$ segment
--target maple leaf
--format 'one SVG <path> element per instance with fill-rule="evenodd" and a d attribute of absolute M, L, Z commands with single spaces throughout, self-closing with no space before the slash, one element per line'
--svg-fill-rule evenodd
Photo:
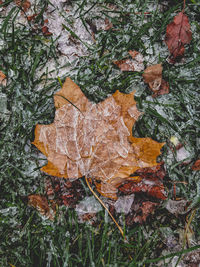
<path fill-rule="evenodd" d="M 164 143 L 159 143 L 149 138 L 136 138 L 132 136 L 132 129 L 133 125 L 140 115 L 133 97 L 134 93 L 124 94 L 117 91 L 111 96 L 102 102 L 97 104 L 91 102 L 87 99 L 78 86 L 69 78 L 67 78 L 61 90 L 54 95 L 54 100 L 56 109 L 54 122 L 49 125 L 36 125 L 35 132 L 35 139 L 33 143 L 48 159 L 48 164 L 40 169 L 50 175 L 59 177 L 76 179 L 85 176 L 88 178 L 93 178 L 98 185 L 97 190 L 104 196 L 116 199 L 119 185 L 126 180 L 135 180 L 130 175 L 141 168 L 157 166 L 156 160 Z"/>
<path fill-rule="evenodd" d="M 157 96 L 169 93 L 169 83 L 162 79 L 162 71 L 163 69 L 161 64 L 157 64 L 148 67 L 145 69 L 143 74 L 144 82 L 149 84 L 150 89 L 155 93 L 151 96 L 153 97 L 157 97 Z"/>
<path fill-rule="evenodd" d="M 142 54 L 136 51 L 129 50 L 129 54 L 131 57 L 131 59 L 126 59 L 115 61 L 113 61 L 114 64 L 118 66 L 121 70 L 122 71 L 142 71 L 144 69 L 143 60 L 144 60 Z"/>
<path fill-rule="evenodd" d="M 183 11 L 176 15 L 171 23 L 167 25 L 165 41 L 171 54 L 170 61 L 171 63 L 175 63 L 177 59 L 183 56 L 185 51 L 184 44 L 189 44 L 192 39 L 192 34 L 190 28 L 189 20 L 187 16 L 185 15 Z"/>

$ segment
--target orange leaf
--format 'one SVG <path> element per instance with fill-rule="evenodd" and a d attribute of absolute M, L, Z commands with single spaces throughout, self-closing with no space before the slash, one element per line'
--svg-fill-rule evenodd
<path fill-rule="evenodd" d="M 166 36 L 165 41 L 171 54 L 171 58 L 170 59 L 171 63 L 175 63 L 176 60 L 184 55 L 185 50 L 184 46 L 185 44 L 189 44 L 192 39 L 192 34 L 190 28 L 189 20 L 187 16 L 182 11 L 175 16 L 173 20 L 167 27 L 166 32 Z"/>
<path fill-rule="evenodd" d="M 49 125 L 37 125 L 35 131 L 35 139 L 33 143 L 48 159 L 48 164 L 41 169 L 48 174 L 60 177 L 76 179 L 85 176 L 101 182 L 96 186 L 100 193 L 111 198 L 116 199 L 119 184 L 129 179 L 131 174 L 141 168 L 157 166 L 156 159 L 164 143 L 158 143 L 148 138 L 134 138 L 132 135 L 132 128 L 140 113 L 136 107 L 136 103 L 133 98 L 134 92 L 128 94 L 124 94 L 117 91 L 111 96 L 102 102 L 97 104 L 90 102 L 84 95 L 78 86 L 69 78 L 67 78 L 61 90 L 54 95 L 54 99 L 56 110 L 54 122 Z"/>

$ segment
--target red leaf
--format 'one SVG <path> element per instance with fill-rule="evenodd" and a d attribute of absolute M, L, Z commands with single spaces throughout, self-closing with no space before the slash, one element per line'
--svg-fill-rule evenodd
<path fill-rule="evenodd" d="M 154 181 L 148 180 L 146 179 L 145 181 L 141 181 L 140 183 L 129 182 L 120 187 L 119 190 L 126 194 L 139 193 L 145 193 L 145 194 L 156 198 L 159 199 L 165 200 L 166 198 L 166 193 L 165 193 L 163 184 L 157 185 L 156 185 Z M 145 183 L 149 183 L 150 184 L 145 184 Z M 151 183 L 152 181 L 152 185 Z"/>
<path fill-rule="evenodd" d="M 171 63 L 175 63 L 176 60 L 184 55 L 185 48 L 184 47 L 185 44 L 189 44 L 192 38 L 192 34 L 190 28 L 189 20 L 187 16 L 182 11 L 175 16 L 173 21 L 167 26 L 166 32 L 166 36 L 165 41 L 171 54 L 171 55 L 170 59 Z"/>
<path fill-rule="evenodd" d="M 149 196 L 151 196 L 155 198 L 165 200 L 166 198 L 166 192 L 165 192 L 163 184 L 161 180 L 165 177 L 165 171 L 163 167 L 163 162 L 158 165 L 153 167 L 145 168 L 139 170 L 134 173 L 135 175 L 139 175 L 142 179 L 138 184 L 133 181 L 126 183 L 119 188 L 120 191 L 126 194 L 139 193 L 143 193 Z"/>

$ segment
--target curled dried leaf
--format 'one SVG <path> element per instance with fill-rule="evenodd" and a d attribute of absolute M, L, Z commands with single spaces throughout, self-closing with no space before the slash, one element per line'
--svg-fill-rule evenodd
<path fill-rule="evenodd" d="M 145 69 L 143 74 L 144 82 L 149 84 L 150 89 L 155 93 L 151 96 L 156 97 L 158 97 L 157 96 L 169 93 L 169 83 L 162 79 L 162 71 L 163 69 L 161 64 L 157 64 L 148 67 Z"/>

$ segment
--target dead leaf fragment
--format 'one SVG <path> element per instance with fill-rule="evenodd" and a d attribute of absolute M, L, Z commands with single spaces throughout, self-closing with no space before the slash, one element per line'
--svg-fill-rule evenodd
<path fill-rule="evenodd" d="M 192 33 L 191 31 L 188 17 L 184 14 L 183 10 L 175 16 L 173 20 L 170 24 L 168 24 L 166 31 L 166 36 L 165 41 L 167 45 L 171 55 L 170 58 L 170 62 L 174 64 L 177 60 L 177 59 L 183 56 L 185 51 L 185 47 L 184 49 L 185 44 L 189 44 L 192 39 Z"/>
<path fill-rule="evenodd" d="M 53 33 L 49 32 L 49 28 L 46 26 L 42 26 L 42 32 L 44 36 L 51 36 L 52 34 Z"/>
<path fill-rule="evenodd" d="M 0 73 L 0 85 L 5 86 L 6 86 L 7 83 L 6 76 L 1 70 Z"/>
<path fill-rule="evenodd" d="M 162 69 L 162 64 L 157 64 L 148 67 L 145 69 L 143 74 L 144 82 L 149 84 L 150 89 L 155 93 L 151 96 L 156 97 L 158 97 L 157 96 L 169 93 L 169 83 L 162 79 L 162 73 L 163 67 Z"/>
<path fill-rule="evenodd" d="M 79 201 L 83 198 L 85 192 L 83 187 L 79 179 L 72 181 L 67 180 L 69 179 L 63 179 L 55 177 L 51 177 L 51 178 L 52 179 L 48 178 L 45 180 L 45 186 L 46 194 L 48 198 L 49 201 L 53 200 L 54 202 L 55 200 L 58 205 L 64 205 L 68 207 L 74 208 Z"/>
<path fill-rule="evenodd" d="M 126 181 L 132 173 L 141 168 L 157 166 L 156 159 L 164 143 L 158 143 L 149 138 L 134 138 L 132 135 L 132 128 L 140 113 L 138 111 L 133 97 L 134 93 L 124 94 L 117 91 L 111 96 L 102 102 L 97 104 L 90 102 L 84 95 L 78 86 L 69 78 L 67 78 L 61 90 L 54 95 L 55 105 L 56 109 L 54 122 L 49 125 L 37 125 L 35 131 L 35 139 L 33 143 L 48 159 L 48 164 L 41 169 L 46 173 L 53 176 L 76 179 L 85 176 L 101 183 L 98 190 L 101 194 L 116 199 L 116 195 L 120 183 Z"/>
<path fill-rule="evenodd" d="M 150 201 L 144 201 L 141 203 L 137 203 L 133 205 L 133 208 L 135 212 L 131 214 L 126 217 L 126 223 L 127 225 L 131 225 L 135 223 L 139 223 L 141 224 L 146 221 L 147 217 L 154 212 L 155 209 L 158 204 Z"/>
<path fill-rule="evenodd" d="M 193 170 L 195 171 L 200 170 L 200 159 L 199 159 L 193 164 L 192 169 Z"/>
<path fill-rule="evenodd" d="M 24 0 L 15 0 L 15 2 L 17 6 L 21 6 L 24 12 L 27 12 L 30 7 L 31 7 L 31 3 L 27 0 L 23 1 Z"/>
<path fill-rule="evenodd" d="M 126 59 L 115 61 L 113 61 L 114 64 L 118 66 L 121 70 L 122 71 L 136 71 L 140 72 L 140 71 L 144 70 L 143 59 L 144 61 L 142 54 L 136 51 L 129 50 L 129 55 L 133 58 L 131 59 Z"/>
<path fill-rule="evenodd" d="M 113 24 L 110 22 L 108 18 L 106 18 L 104 22 L 105 22 L 105 25 L 104 30 L 107 31 L 111 29 L 112 27 L 113 29 Z"/>
<path fill-rule="evenodd" d="M 46 197 L 38 194 L 34 194 L 36 195 L 29 195 L 28 198 L 28 204 L 33 207 L 37 209 L 41 215 L 42 215 L 51 220 L 53 220 L 55 215 L 55 208 L 53 211 L 52 207 L 49 206 L 48 201 Z"/>

